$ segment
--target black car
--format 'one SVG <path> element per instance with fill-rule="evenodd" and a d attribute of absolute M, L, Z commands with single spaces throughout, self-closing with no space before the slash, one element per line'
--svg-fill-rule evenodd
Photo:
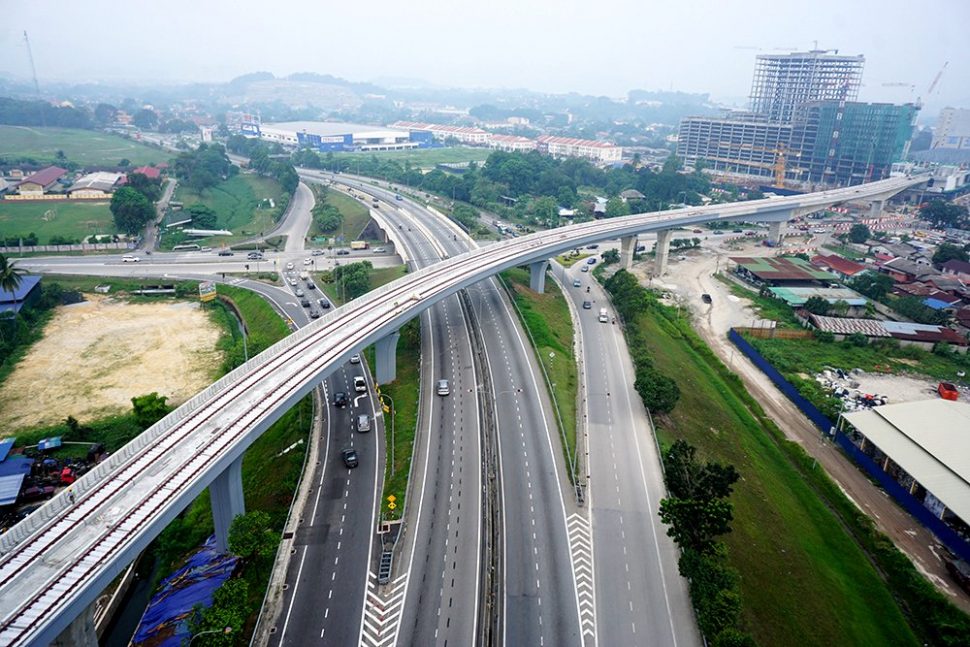
<path fill-rule="evenodd" d="M 582 305 L 583 309 L 591 309 L 592 306 L 590 301 L 586 300 L 588 301 L 584 301 Z"/>
<path fill-rule="evenodd" d="M 356 450 L 351 448 L 346 449 L 342 450 L 341 454 L 344 465 L 348 468 L 353 468 L 357 467 L 359 463 L 358 459 L 358 455 Z"/>
<path fill-rule="evenodd" d="M 305 298 L 301 298 L 300 302 L 301 306 L 305 308 L 309 308 L 311 306 L 310 302 L 307 298 L 303 297 Z"/>
<path fill-rule="evenodd" d="M 711 304 L 712 302 L 712 298 L 710 294 L 705 293 L 701 295 L 701 296 L 703 303 L 707 304 Z"/>
<path fill-rule="evenodd" d="M 331 306 L 330 302 L 325 298 L 319 298 L 318 302 L 321 308 L 326 309 L 330 308 Z"/>
<path fill-rule="evenodd" d="M 348 395 L 344 392 L 335 392 L 333 403 L 335 407 L 342 408 L 348 406 L 349 402 Z"/>
<path fill-rule="evenodd" d="M 339 249 L 336 251 L 336 255 L 349 255 L 350 251 L 346 249 Z"/>

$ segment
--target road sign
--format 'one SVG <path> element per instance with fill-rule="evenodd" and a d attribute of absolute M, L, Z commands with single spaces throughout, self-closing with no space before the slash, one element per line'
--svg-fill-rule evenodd
<path fill-rule="evenodd" d="M 217 296 L 216 291 L 216 287 L 214 283 L 210 281 L 204 281 L 199 283 L 199 296 L 201 302 L 206 302 L 214 300 Z"/>
<path fill-rule="evenodd" d="M 387 499 L 388 501 L 393 504 L 396 500 L 396 496 L 392 494 L 387 497 Z"/>
<path fill-rule="evenodd" d="M 396 504 L 392 502 L 390 503 L 388 503 L 388 509 L 393 510 L 396 508 Z"/>

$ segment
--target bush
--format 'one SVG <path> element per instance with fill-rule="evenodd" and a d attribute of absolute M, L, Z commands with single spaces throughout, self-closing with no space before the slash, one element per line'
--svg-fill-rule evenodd
<path fill-rule="evenodd" d="M 661 414 L 669 413 L 673 409 L 680 397 L 680 390 L 675 380 L 658 371 L 651 366 L 642 367 L 637 365 L 635 384 L 635 389 L 641 397 L 646 407 L 654 413 Z"/>
<path fill-rule="evenodd" d="M 847 344 L 858 347 L 863 347 L 868 345 L 869 341 L 867 336 L 861 333 L 857 332 L 846 336 L 845 341 Z"/>

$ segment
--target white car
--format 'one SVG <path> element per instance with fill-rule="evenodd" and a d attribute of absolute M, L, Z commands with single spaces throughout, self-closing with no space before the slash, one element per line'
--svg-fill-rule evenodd
<path fill-rule="evenodd" d="M 385 247 L 378 247 L 373 250 L 373 253 L 386 253 L 386 251 L 387 251 Z"/>
<path fill-rule="evenodd" d="M 288 270 L 292 270 L 294 269 L 294 265 L 292 262 L 288 262 L 286 265 L 286 269 Z"/>
<path fill-rule="evenodd" d="M 122 257 L 122 262 L 127 263 L 135 262 L 139 262 L 140 261 L 139 257 L 128 254 Z"/>
<path fill-rule="evenodd" d="M 366 392 L 367 388 L 366 381 L 363 376 L 354 376 L 354 388 L 356 392 Z"/>
<path fill-rule="evenodd" d="M 304 266 L 308 266 L 312 264 L 312 262 L 313 262 L 311 258 L 305 258 L 303 262 Z"/>
<path fill-rule="evenodd" d="M 362 361 L 359 354 L 355 354 L 351 356 L 350 361 L 351 364 L 358 364 Z"/>

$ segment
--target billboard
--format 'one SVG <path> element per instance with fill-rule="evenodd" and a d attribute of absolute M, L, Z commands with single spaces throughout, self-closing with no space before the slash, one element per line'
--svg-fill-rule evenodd
<path fill-rule="evenodd" d="M 199 282 L 199 296 L 201 302 L 206 302 L 214 300 L 217 296 L 216 291 L 216 287 L 214 283 L 210 281 Z"/>

